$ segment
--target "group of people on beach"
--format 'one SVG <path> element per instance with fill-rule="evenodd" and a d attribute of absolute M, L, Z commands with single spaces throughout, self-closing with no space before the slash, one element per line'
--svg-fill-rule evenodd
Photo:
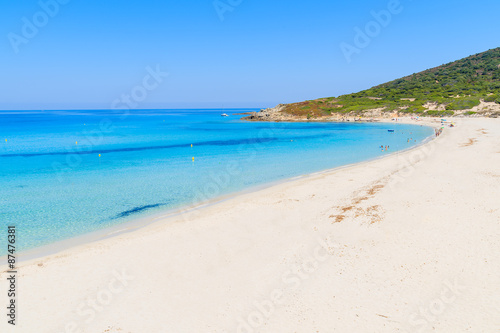
<path fill-rule="evenodd" d="M 441 129 L 435 129 L 435 136 L 437 137 L 441 135 L 443 131 L 443 128 L 439 128 Z"/>

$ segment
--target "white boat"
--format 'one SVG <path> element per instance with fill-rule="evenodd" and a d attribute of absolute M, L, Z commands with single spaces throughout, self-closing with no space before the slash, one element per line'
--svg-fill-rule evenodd
<path fill-rule="evenodd" d="M 227 117 L 229 116 L 225 113 L 222 113 L 221 116 L 223 117 Z"/>

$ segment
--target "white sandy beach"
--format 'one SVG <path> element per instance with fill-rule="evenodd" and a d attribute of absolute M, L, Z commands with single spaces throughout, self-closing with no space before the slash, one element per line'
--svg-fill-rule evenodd
<path fill-rule="evenodd" d="M 57 254 L 19 264 L 18 326 L 12 327 L 6 320 L 6 266 L 0 267 L 1 332 L 65 333 L 70 332 L 100 333 L 109 332 L 137 333 L 274 332 L 322 333 L 339 332 L 500 332 L 500 119 L 457 119 L 457 128 L 446 128 L 441 137 L 421 147 L 385 158 L 284 183 L 259 191 L 242 195 L 190 213 L 168 218 L 134 232 L 65 250 Z"/>

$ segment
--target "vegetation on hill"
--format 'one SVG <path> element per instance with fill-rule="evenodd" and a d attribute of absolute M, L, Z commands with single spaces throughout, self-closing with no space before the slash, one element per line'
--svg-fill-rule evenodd
<path fill-rule="evenodd" d="M 500 47 L 482 53 L 386 83 L 371 88 L 357 93 L 296 103 L 286 105 L 284 112 L 294 115 L 310 118 L 331 115 L 336 113 L 362 115 L 369 110 L 382 108 L 384 112 L 397 112 L 418 115 L 451 115 L 458 110 L 467 110 L 479 105 L 480 101 L 500 103 Z"/>

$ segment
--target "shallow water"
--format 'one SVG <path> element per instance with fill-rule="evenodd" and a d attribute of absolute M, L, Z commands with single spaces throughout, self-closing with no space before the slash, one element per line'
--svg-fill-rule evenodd
<path fill-rule="evenodd" d="M 434 133 L 432 128 L 416 125 L 365 123 L 265 123 L 245 122 L 230 114 L 248 110 L 224 110 L 231 117 L 220 117 L 220 110 L 155 110 L 117 111 L 104 110 L 88 111 L 0 111 L 0 231 L 0 244 L 5 244 L 7 225 L 16 225 L 18 250 L 24 250 L 105 228 L 151 214 L 188 205 L 266 183 L 374 158 L 418 144 Z M 387 152 L 380 149 L 380 145 L 391 146 Z M 0 248 L 0 255 L 5 255 L 6 249 Z"/>

